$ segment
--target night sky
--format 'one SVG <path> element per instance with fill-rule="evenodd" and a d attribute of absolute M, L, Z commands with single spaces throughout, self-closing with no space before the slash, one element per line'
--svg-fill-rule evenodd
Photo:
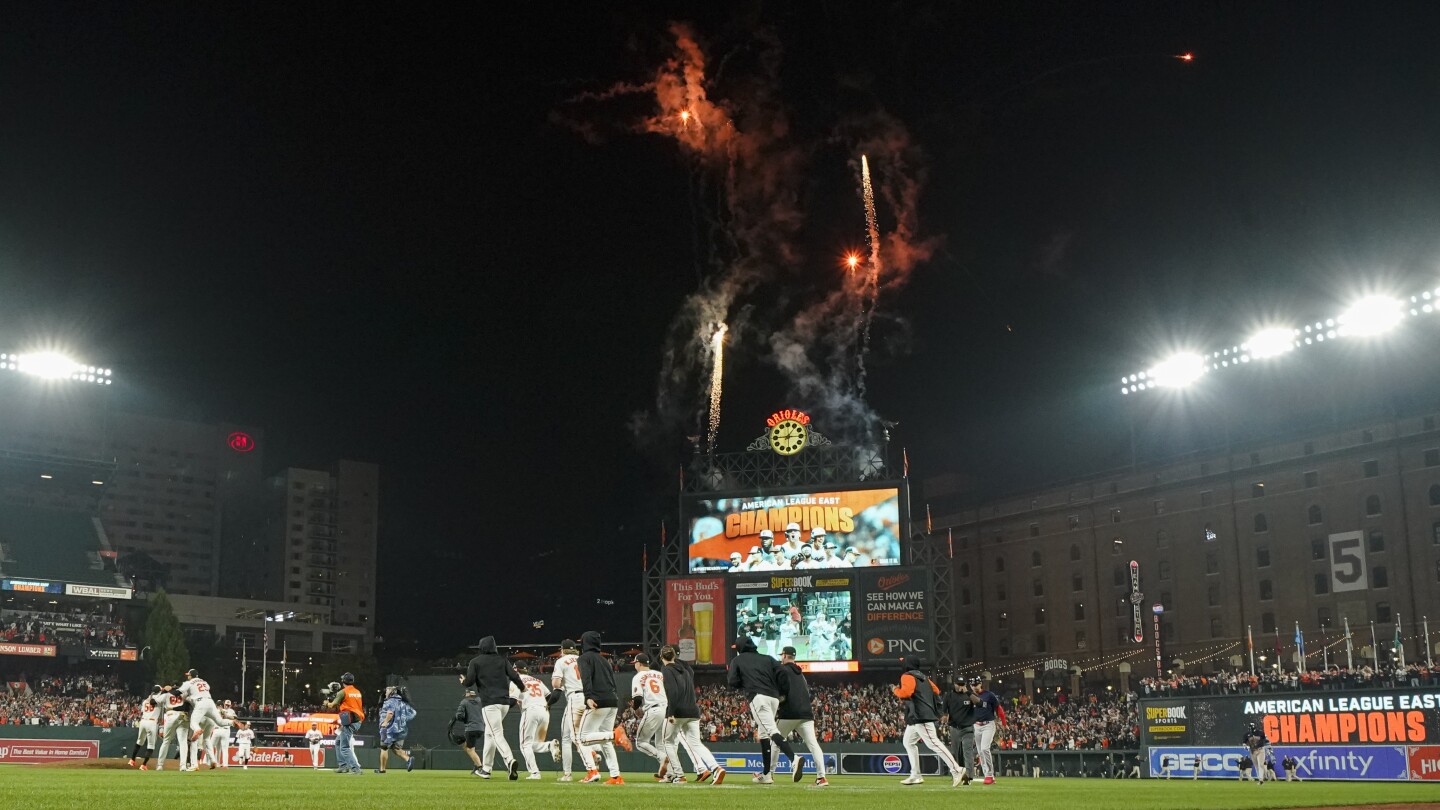
<path fill-rule="evenodd" d="M 322 465 L 342 456 L 382 464 L 381 635 L 445 652 L 493 631 L 503 643 L 550 640 L 595 626 L 617 639 L 639 639 L 641 547 L 675 525 L 674 477 L 686 431 L 655 417 L 657 381 L 671 325 L 687 294 L 726 275 L 731 233 L 711 215 L 716 182 L 668 136 L 637 131 L 658 110 L 653 93 L 593 99 L 618 83 L 646 83 L 676 50 L 670 23 L 687 21 L 708 57 L 711 100 L 728 99 L 745 131 L 749 103 L 784 113 L 783 143 L 797 162 L 776 188 L 804 218 L 780 236 L 729 346 L 720 450 L 742 450 L 775 407 L 818 407 L 776 368 L 768 330 L 837 288 L 840 255 L 866 246 L 853 160 L 880 132 L 905 132 L 908 176 L 925 178 L 913 213 L 933 255 L 882 288 L 869 357 L 868 408 L 892 422 L 918 477 L 960 472 L 983 494 L 1123 464 L 1132 421 L 1151 453 L 1174 452 L 1213 436 L 1213 414 L 1293 413 L 1356 389 L 1431 399 L 1435 329 L 1425 324 L 1380 346 L 1311 349 L 1271 377 L 1250 368 L 1215 380 L 1209 402 L 1122 404 L 1118 380 L 1172 348 L 1226 346 L 1269 318 L 1298 323 L 1339 313 L 1348 297 L 1372 289 L 1407 295 L 1440 282 L 1440 76 L 1434 3 L 1020 4 L 759 2 L 735 4 L 443 4 L 7 4 L 0 18 L 0 344 L 17 349 L 52 340 L 123 376 L 126 407 L 264 426 L 268 467 Z M 893 230 L 898 215 L 881 203 L 880 229 Z M 869 149 L 878 171 L 897 156 Z"/>

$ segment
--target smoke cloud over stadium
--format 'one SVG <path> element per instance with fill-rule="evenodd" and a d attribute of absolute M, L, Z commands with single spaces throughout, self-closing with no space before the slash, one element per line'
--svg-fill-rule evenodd
<path fill-rule="evenodd" d="M 691 175 L 691 213 L 700 234 L 697 288 L 681 302 L 673 318 L 662 355 L 654 408 L 633 418 L 636 436 L 693 437 L 719 428 L 721 352 L 759 357 L 784 375 L 789 401 L 813 411 L 838 442 L 870 445 L 879 438 L 879 418 L 865 396 L 866 356 L 872 322 L 890 328 L 891 339 L 875 345 L 888 351 L 903 344 L 903 320 L 884 310 L 884 294 L 897 288 L 936 250 L 940 238 L 923 232 L 917 210 L 925 179 L 925 157 L 900 121 L 882 111 L 831 122 L 828 130 L 811 136 L 801 133 L 781 92 L 782 46 L 774 34 L 763 30 L 726 54 L 712 54 L 692 26 L 675 22 L 669 27 L 666 57 L 646 81 L 622 83 L 574 96 L 551 117 L 594 143 L 631 134 L 661 135 L 682 155 Z M 850 173 L 855 191 L 853 218 L 837 226 L 853 230 L 856 245 L 867 237 L 866 205 L 862 193 L 862 154 L 873 173 L 875 227 L 865 260 L 846 267 L 835 259 L 837 245 L 817 245 L 806 228 L 815 224 L 806 202 L 820 179 Z M 649 109 L 626 114 L 626 104 L 638 101 Z"/>

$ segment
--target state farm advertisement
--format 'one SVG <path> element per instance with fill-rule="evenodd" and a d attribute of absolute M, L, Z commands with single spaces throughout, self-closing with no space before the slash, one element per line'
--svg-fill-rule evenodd
<path fill-rule="evenodd" d="M 250 758 L 247 764 L 252 767 L 310 767 L 315 764 L 312 759 L 308 747 L 296 748 L 262 747 L 251 749 Z M 239 763 L 238 748 L 230 747 L 230 761 L 233 765 Z M 322 758 L 326 749 L 321 748 Z"/>
<path fill-rule="evenodd" d="M 19 764 L 40 764 L 64 760 L 79 759 L 95 759 L 99 757 L 99 742 L 91 740 L 50 740 L 0 739 L 0 763 Z"/>
<path fill-rule="evenodd" d="M 55 657 L 57 653 L 56 645 L 0 642 L 0 655 L 9 655 Z"/>
<path fill-rule="evenodd" d="M 724 578 L 679 578 L 667 580 L 665 584 L 666 596 L 666 642 L 676 647 L 680 661 L 696 666 L 723 665 L 726 661 L 727 634 L 724 609 L 725 601 Z"/>
<path fill-rule="evenodd" d="M 922 569 L 873 569 L 856 572 L 856 591 L 858 603 L 856 644 L 862 663 L 898 663 L 901 658 L 914 655 L 931 657 L 933 636 L 929 571 Z"/>

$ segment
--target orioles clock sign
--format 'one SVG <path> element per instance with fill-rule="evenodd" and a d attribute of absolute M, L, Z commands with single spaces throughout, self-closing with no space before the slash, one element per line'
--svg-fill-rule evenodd
<path fill-rule="evenodd" d="M 771 415 L 766 422 L 770 447 L 778 454 L 787 456 L 796 454 L 806 447 L 810 439 L 810 417 L 802 411 L 791 409 L 783 409 Z"/>

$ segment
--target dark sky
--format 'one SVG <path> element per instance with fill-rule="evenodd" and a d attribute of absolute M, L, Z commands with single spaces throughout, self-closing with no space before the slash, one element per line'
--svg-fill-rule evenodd
<path fill-rule="evenodd" d="M 807 164 L 794 189 L 808 218 L 794 238 L 799 289 L 824 290 L 839 251 L 864 244 L 849 158 L 877 111 L 901 121 L 926 160 L 919 224 L 944 247 L 880 299 L 868 403 L 898 427 L 916 473 L 962 472 L 992 491 L 1110 466 L 1126 457 L 1118 377 L 1152 363 L 1162 346 L 1219 347 L 1270 317 L 1299 322 L 1338 313 L 1347 297 L 1369 287 L 1407 294 L 1440 281 L 1440 73 L 1433 4 L 1287 3 L 1021 4 L 748 2 L 743 4 L 468 4 L 9 4 L 0 18 L 0 343 L 18 348 L 52 338 L 117 371 L 142 407 L 264 425 L 270 466 L 356 458 L 384 465 L 381 632 L 438 649 L 494 631 L 505 641 L 554 638 L 594 624 L 623 639 L 639 637 L 640 549 L 673 514 L 673 459 L 640 450 L 626 423 L 653 404 L 667 329 L 713 242 L 691 213 L 697 176 L 669 138 L 623 132 L 647 109 L 644 98 L 571 105 L 575 95 L 648 79 L 671 52 L 669 21 L 690 21 L 725 82 L 782 105 Z M 761 342 L 738 337 L 730 349 L 721 449 L 740 450 L 774 407 L 796 405 Z M 1380 349 L 1315 351 L 1283 372 L 1293 400 L 1335 388 L 1392 384 L 1351 371 L 1400 368 L 1433 348 L 1433 327 Z M 555 122 L 557 110 L 607 132 L 598 144 Z M 1142 432 L 1162 432 L 1154 401 L 1138 410 Z M 1222 381 L 1243 392 L 1262 379 L 1249 368 Z M 773 77 L 761 82 L 762 55 L 781 57 Z"/>

